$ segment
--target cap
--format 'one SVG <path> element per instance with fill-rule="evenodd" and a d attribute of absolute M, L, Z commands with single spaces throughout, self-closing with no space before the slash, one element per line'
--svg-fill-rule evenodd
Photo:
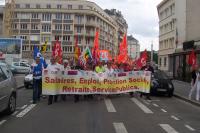
<path fill-rule="evenodd" d="M 63 63 L 69 63 L 69 61 L 68 60 L 64 60 Z"/>

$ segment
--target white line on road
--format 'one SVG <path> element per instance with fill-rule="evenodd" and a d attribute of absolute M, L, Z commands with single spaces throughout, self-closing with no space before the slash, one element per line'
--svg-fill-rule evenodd
<path fill-rule="evenodd" d="M 17 111 L 16 110 L 13 114 L 12 112 L 12 116 L 14 116 L 19 112 Z"/>
<path fill-rule="evenodd" d="M 30 105 L 18 114 L 16 117 L 23 117 L 25 115 L 32 109 L 36 106 L 36 104 L 32 104 Z"/>
<path fill-rule="evenodd" d="M 160 110 L 163 111 L 164 113 L 168 112 L 166 110 L 162 109 Z"/>
<path fill-rule="evenodd" d="M 173 115 L 171 115 L 171 118 L 178 121 L 179 119 L 180 121 L 180 119 Z"/>
<path fill-rule="evenodd" d="M 116 112 L 116 111 L 110 99 L 104 99 L 108 112 Z"/>
<path fill-rule="evenodd" d="M 188 125 L 185 125 L 185 127 L 189 129 L 191 131 L 195 131 L 195 129 Z"/>
<path fill-rule="evenodd" d="M 28 105 L 24 105 L 20 108 L 22 109 L 25 109 Z"/>
<path fill-rule="evenodd" d="M 131 98 L 132 101 L 137 105 L 139 105 L 137 106 L 145 112 L 145 113 L 149 114 L 153 114 L 153 112 L 143 104 L 135 98 Z"/>
<path fill-rule="evenodd" d="M 176 130 L 169 125 L 167 124 L 159 124 L 161 128 L 167 132 L 168 133 L 178 133 Z"/>
<path fill-rule="evenodd" d="M 160 106 L 154 103 L 153 106 L 158 107 Z"/>
<path fill-rule="evenodd" d="M 123 123 L 113 123 L 116 133 L 128 133 L 126 128 L 125 127 Z"/>
<path fill-rule="evenodd" d="M 150 105 L 150 103 L 144 100 L 142 100 L 145 104 Z"/>
<path fill-rule="evenodd" d="M 0 126 L 4 124 L 7 120 L 3 120 L 1 121 L 0 122 Z"/>

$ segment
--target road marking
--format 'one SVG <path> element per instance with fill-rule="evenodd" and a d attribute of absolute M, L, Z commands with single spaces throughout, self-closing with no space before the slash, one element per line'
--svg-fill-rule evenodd
<path fill-rule="evenodd" d="M 108 112 L 116 112 L 116 111 L 110 99 L 104 99 Z"/>
<path fill-rule="evenodd" d="M 4 124 L 7 120 L 3 120 L 1 121 L 0 122 L 0 126 Z"/>
<path fill-rule="evenodd" d="M 32 104 L 30 105 L 18 114 L 16 117 L 20 118 L 27 114 L 28 112 L 36 106 L 36 104 Z"/>
<path fill-rule="evenodd" d="M 178 133 L 176 130 L 169 125 L 167 124 L 159 124 L 161 128 L 167 132 L 168 133 Z"/>
<path fill-rule="evenodd" d="M 159 102 L 161 100 L 146 100 L 149 102 Z"/>
<path fill-rule="evenodd" d="M 142 100 L 145 104 L 150 105 L 150 103 L 144 100 Z"/>
<path fill-rule="evenodd" d="M 137 106 L 145 112 L 145 113 L 149 114 L 153 114 L 153 112 L 143 104 L 135 98 L 131 98 L 132 101 L 137 105 L 139 105 Z"/>
<path fill-rule="evenodd" d="M 195 131 L 195 129 L 188 125 L 185 125 L 185 127 L 189 129 L 191 131 Z"/>
<path fill-rule="evenodd" d="M 16 115 L 18 112 L 19 111 L 14 111 L 16 112 L 12 113 L 12 116 Z"/>
<path fill-rule="evenodd" d="M 158 107 L 160 106 L 154 103 L 153 106 Z"/>
<path fill-rule="evenodd" d="M 115 129 L 116 133 L 128 133 L 126 128 L 125 127 L 123 123 L 113 123 L 113 125 Z"/>
<path fill-rule="evenodd" d="M 23 109 L 24 109 L 29 105 L 25 105 L 20 108 Z"/>
<path fill-rule="evenodd" d="M 171 115 L 171 118 L 178 121 L 179 120 L 181 120 L 175 116 Z"/>
<path fill-rule="evenodd" d="M 168 112 L 166 110 L 162 109 L 160 110 L 163 111 L 164 113 Z"/>

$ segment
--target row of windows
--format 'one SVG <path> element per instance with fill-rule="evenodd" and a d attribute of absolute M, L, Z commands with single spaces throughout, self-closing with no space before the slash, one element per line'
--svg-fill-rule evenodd
<path fill-rule="evenodd" d="M 73 46 L 63 46 L 62 48 L 63 52 L 70 52 L 71 53 L 75 51 L 75 47 Z M 33 51 L 34 50 L 34 46 L 23 45 L 22 48 L 23 51 Z M 47 48 L 47 52 L 50 52 L 51 50 L 51 46 L 48 45 Z M 81 53 L 85 47 L 86 46 L 79 46 Z M 40 49 L 41 49 L 41 46 L 36 46 Z"/>
<path fill-rule="evenodd" d="M 164 58 L 160 57 L 159 62 L 159 66 L 162 67 L 162 66 L 166 67 L 167 65 L 167 57 L 162 57 Z M 164 62 L 163 63 L 163 61 L 164 61 Z"/>
<path fill-rule="evenodd" d="M 160 41 L 160 48 L 158 49 L 162 50 L 165 49 L 174 48 L 175 41 L 174 38 L 169 38 L 171 39 L 165 39 L 167 40 Z"/>
<path fill-rule="evenodd" d="M 161 21 L 166 18 L 174 14 L 175 12 L 175 4 L 173 4 L 171 5 L 163 11 L 162 10 L 159 14 L 160 21 Z"/>
<path fill-rule="evenodd" d="M 23 19 L 31 19 L 29 18 L 35 19 L 39 19 L 40 17 L 40 13 L 15 13 L 14 16 L 14 18 Z M 55 14 L 54 14 L 56 19 L 59 20 L 63 20 L 61 19 L 67 20 L 71 20 L 71 17 L 72 15 L 68 13 L 57 13 Z M 51 21 L 53 14 L 51 13 L 42 13 L 42 21 Z"/>
<path fill-rule="evenodd" d="M 32 5 L 28 4 L 22 5 L 23 4 L 19 5 L 21 4 L 16 4 L 15 7 L 18 8 L 29 8 L 27 9 L 32 8 L 37 8 L 35 9 L 45 8 L 45 7 L 41 7 L 41 5 L 40 4 Z M 61 4 L 57 4 L 55 8 L 54 6 L 53 8 L 61 9 L 65 7 L 61 7 L 63 6 Z M 69 9 L 69 10 L 73 9 L 73 6 L 71 5 L 67 5 L 65 8 Z M 53 6 L 51 4 L 47 4 L 46 6 L 47 9 L 51 9 L 52 7 Z M 78 9 L 82 10 L 83 9 L 83 5 L 78 5 Z"/>
<path fill-rule="evenodd" d="M 164 34 L 171 31 L 175 29 L 175 21 L 174 20 L 170 21 L 170 22 L 165 24 L 165 25 L 160 26 L 160 35 Z"/>

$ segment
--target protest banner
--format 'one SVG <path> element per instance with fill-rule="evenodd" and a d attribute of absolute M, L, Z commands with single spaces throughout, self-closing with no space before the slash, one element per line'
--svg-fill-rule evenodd
<path fill-rule="evenodd" d="M 121 73 L 114 73 L 111 75 L 109 75 L 105 73 L 100 73 L 98 74 L 94 72 L 90 71 L 64 71 L 52 72 L 48 70 L 44 70 L 43 73 L 42 85 L 42 89 L 43 95 L 47 95 L 68 94 L 118 94 L 122 93 L 138 91 L 140 92 L 149 93 L 150 91 L 151 72 L 143 71 L 133 71 Z"/>

